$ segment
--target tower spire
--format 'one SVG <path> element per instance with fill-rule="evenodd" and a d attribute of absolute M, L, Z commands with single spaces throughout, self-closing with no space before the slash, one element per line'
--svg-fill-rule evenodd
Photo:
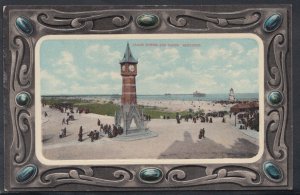
<path fill-rule="evenodd" d="M 128 41 L 127 44 L 125 52 L 123 58 L 120 62 L 120 64 L 130 63 L 133 64 L 137 64 L 138 62 L 133 56 L 131 52 L 131 51 Z"/>

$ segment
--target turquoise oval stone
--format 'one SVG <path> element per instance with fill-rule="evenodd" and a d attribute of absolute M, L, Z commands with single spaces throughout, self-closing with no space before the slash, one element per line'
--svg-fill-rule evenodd
<path fill-rule="evenodd" d="M 268 96 L 268 101 L 273 105 L 277 105 L 281 103 L 283 98 L 283 97 L 281 93 L 282 92 L 276 91 L 272 91 Z"/>
<path fill-rule="evenodd" d="M 157 168 L 146 168 L 142 170 L 141 170 L 139 175 L 142 181 L 146 182 L 147 183 L 155 183 L 159 182 L 162 178 L 163 174 L 161 170 Z"/>
<path fill-rule="evenodd" d="M 33 26 L 29 19 L 28 19 L 24 17 L 21 16 L 17 18 L 16 21 L 16 25 L 18 29 L 22 32 L 27 35 L 30 35 L 33 31 Z"/>
<path fill-rule="evenodd" d="M 24 167 L 18 171 L 16 176 L 16 180 L 21 183 L 28 182 L 34 178 L 36 176 L 38 169 L 35 165 L 28 165 Z"/>
<path fill-rule="evenodd" d="M 21 93 L 17 94 L 16 99 L 16 103 L 20 106 L 25 106 L 29 105 L 31 101 L 31 97 L 29 93 L 25 92 L 19 92 Z"/>
<path fill-rule="evenodd" d="M 277 14 L 273 14 L 273 15 L 266 19 L 264 23 L 264 28 L 266 32 L 272 32 L 276 30 L 281 24 L 282 23 L 282 19 L 281 15 Z"/>
<path fill-rule="evenodd" d="M 157 26 L 159 21 L 159 17 L 155 15 L 151 14 L 141 14 L 143 15 L 138 16 L 136 21 L 138 25 L 144 28 L 153 28 Z"/>
<path fill-rule="evenodd" d="M 264 164 L 264 169 L 263 169 L 266 175 L 270 178 L 276 181 L 277 181 L 281 180 L 283 176 L 281 170 L 274 164 L 270 162 L 268 162 Z"/>

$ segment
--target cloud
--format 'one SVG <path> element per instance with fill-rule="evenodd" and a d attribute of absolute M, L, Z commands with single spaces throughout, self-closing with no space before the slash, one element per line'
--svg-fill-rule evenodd
<path fill-rule="evenodd" d="M 120 72 L 111 72 L 109 73 L 112 80 L 121 80 L 121 77 Z"/>
<path fill-rule="evenodd" d="M 112 86 L 111 84 L 107 83 L 101 83 L 101 82 L 96 85 L 89 85 L 85 86 L 80 84 L 76 82 L 70 86 L 69 91 L 76 92 L 76 94 L 107 94 L 116 93 L 120 93 L 121 89 L 121 85 L 119 86 Z"/>
<path fill-rule="evenodd" d="M 86 80 L 94 81 L 105 80 L 121 80 L 121 77 L 120 72 L 114 71 L 103 71 L 96 68 L 93 68 L 89 67 L 84 70 L 83 70 L 85 77 Z"/>
<path fill-rule="evenodd" d="M 205 56 L 201 50 L 199 49 L 193 49 L 192 54 L 192 60 L 194 60 L 196 62 L 200 62 L 204 60 L 205 60 Z"/>
<path fill-rule="evenodd" d="M 225 66 L 223 64 L 231 65 L 229 66 L 232 67 L 235 65 L 244 63 L 246 59 L 243 53 L 245 53 L 245 48 L 240 44 L 236 42 L 230 42 L 227 47 L 222 46 L 217 44 L 216 45 L 208 46 L 208 48 L 204 50 L 203 48 L 199 49 L 194 49 L 192 52 L 192 63 L 197 65 L 201 64 L 206 65 L 210 63 L 219 63 L 218 68 L 221 68 Z M 197 67 L 193 66 L 193 68 L 197 69 Z"/>
<path fill-rule="evenodd" d="M 258 90 L 257 79 L 256 82 L 253 82 L 253 80 L 247 79 L 236 79 L 232 81 L 232 86 L 234 89 L 236 93 L 258 92 Z"/>
<path fill-rule="evenodd" d="M 242 54 L 244 51 L 244 47 L 240 44 L 236 42 L 232 42 L 231 41 L 230 46 L 234 52 L 238 54 Z"/>
<path fill-rule="evenodd" d="M 77 67 L 74 62 L 74 58 L 72 53 L 68 51 L 61 51 L 59 59 L 52 65 L 55 69 L 55 71 L 54 72 L 65 78 L 71 79 L 79 76 L 78 72 Z"/>
<path fill-rule="evenodd" d="M 41 81 L 42 89 L 41 94 L 46 95 L 50 95 L 75 94 L 103 94 L 120 93 L 121 89 L 121 81 L 118 85 L 112 84 L 112 82 L 108 83 L 104 81 L 101 81 L 94 79 L 95 83 L 92 83 L 92 80 L 84 80 L 84 82 L 79 82 L 75 80 L 63 80 L 58 78 L 53 75 L 48 73 L 46 70 L 42 70 L 41 73 Z M 110 74 L 107 75 L 110 76 Z"/>
<path fill-rule="evenodd" d="M 206 93 L 227 93 L 231 86 L 242 92 L 257 91 L 258 67 L 258 60 L 254 58 L 258 53 L 257 48 L 252 45 L 242 44 L 234 39 L 227 42 L 214 41 L 207 45 L 204 44 L 200 47 L 137 47 L 132 46 L 132 50 L 134 57 L 138 58 L 137 92 L 140 94 L 191 93 L 196 90 Z M 101 42 L 94 42 L 90 44 L 85 43 L 78 46 L 78 48 L 68 48 L 67 46 L 57 50 L 43 66 L 47 66 L 41 74 L 44 79 L 44 91 L 59 94 L 65 93 L 74 94 L 102 94 L 121 93 L 122 83 L 121 79 L 119 62 L 126 47 L 117 49 L 115 43 Z"/>
<path fill-rule="evenodd" d="M 181 66 L 181 62 L 182 58 L 181 59 L 180 53 L 177 48 L 154 48 L 152 49 L 148 49 L 138 50 L 133 53 L 135 57 L 139 56 L 138 60 L 139 62 L 137 66 L 138 70 L 138 78 L 146 78 L 150 76 L 154 76 L 158 74 L 157 78 L 158 77 L 162 76 L 163 77 L 168 75 L 160 75 L 164 72 L 168 72 L 176 67 Z M 147 79 L 151 80 L 151 77 Z"/>
<path fill-rule="evenodd" d="M 168 56 L 171 60 L 172 61 L 176 61 L 180 56 L 178 49 L 174 48 L 167 48 L 162 51 L 163 56 Z"/>
<path fill-rule="evenodd" d="M 253 67 L 255 68 L 251 68 L 249 71 L 249 73 L 254 74 L 252 75 L 256 75 L 260 72 L 258 72 L 258 67 Z"/>
<path fill-rule="evenodd" d="M 212 60 L 221 59 L 227 59 L 231 57 L 232 55 L 232 51 L 230 50 L 225 49 L 225 48 L 214 47 L 209 49 L 206 55 L 208 58 L 208 59 Z"/>
<path fill-rule="evenodd" d="M 257 58 L 258 56 L 258 48 L 256 47 L 250 50 L 248 50 L 246 55 L 253 58 Z"/>
<path fill-rule="evenodd" d="M 163 64 L 170 64 L 176 62 L 179 58 L 180 60 L 180 54 L 177 48 L 170 48 L 166 47 L 168 48 L 162 48 L 148 49 L 143 51 L 139 53 L 141 63 L 142 62 L 153 61 L 154 58 L 155 60 L 155 61 L 160 63 Z"/>
<path fill-rule="evenodd" d="M 96 79 L 107 78 L 105 77 L 109 76 L 109 72 L 105 72 L 100 70 L 96 68 L 87 67 L 84 71 L 86 76 L 87 76 L 87 79 Z"/>
<path fill-rule="evenodd" d="M 158 90 L 160 94 L 169 93 L 187 93 L 191 94 L 196 90 L 205 92 L 206 93 L 213 92 L 213 90 L 217 90 L 220 88 L 220 84 L 216 80 L 213 74 L 208 74 L 201 72 L 195 72 L 192 70 L 187 69 L 183 67 L 179 67 L 169 72 L 164 72 L 159 74 L 147 77 L 137 81 L 138 92 L 144 94 L 158 93 Z"/>
<path fill-rule="evenodd" d="M 162 72 L 164 73 L 160 73 L 153 75 L 147 76 L 143 79 L 146 81 L 151 81 L 159 79 L 162 80 L 167 79 L 174 78 L 174 73 L 172 72 Z"/>
<path fill-rule="evenodd" d="M 50 94 L 61 93 L 61 89 L 66 87 L 66 84 L 61 80 L 57 77 L 52 74 L 51 74 L 46 70 L 41 70 L 40 76 L 41 80 L 41 94 Z"/>
<path fill-rule="evenodd" d="M 236 78 L 242 76 L 243 72 L 242 70 L 227 70 L 226 74 L 228 77 L 229 78 Z"/>
<path fill-rule="evenodd" d="M 100 62 L 98 61 L 109 63 L 109 64 L 117 62 L 121 59 L 121 53 L 117 51 L 111 49 L 111 47 L 107 45 L 98 44 L 96 45 L 91 45 L 86 48 L 85 52 L 85 56 L 89 59 L 95 62 Z"/>
<path fill-rule="evenodd" d="M 73 63 L 74 59 L 73 54 L 68 51 L 62 51 L 61 54 L 62 58 L 58 61 L 58 64 Z"/>

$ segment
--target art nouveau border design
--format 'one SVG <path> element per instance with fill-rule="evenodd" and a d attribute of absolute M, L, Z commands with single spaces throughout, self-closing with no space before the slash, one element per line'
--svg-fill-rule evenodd
<path fill-rule="evenodd" d="M 290 189 L 292 185 L 292 149 L 291 108 L 291 63 L 290 10 L 289 6 L 267 7 L 223 7 L 221 12 L 212 12 L 214 7 L 138 7 L 126 8 L 118 7 L 114 9 L 103 7 L 82 7 L 80 12 L 76 6 L 67 9 L 62 7 L 6 7 L 4 11 L 6 21 L 4 53 L 5 126 L 5 178 L 7 190 L 71 190 L 101 190 L 105 189 L 118 190 L 129 190 L 143 188 L 154 190 L 182 188 L 197 189 L 265 189 L 271 188 L 276 189 Z M 98 165 L 46 166 L 40 163 L 35 155 L 35 113 L 34 96 L 35 92 L 34 63 L 35 54 L 34 50 L 37 42 L 42 36 L 57 34 L 107 34 L 182 33 L 253 33 L 262 39 L 264 44 L 264 127 L 265 133 L 264 152 L 261 158 L 253 163 L 234 163 L 200 164 L 186 165 L 182 164 L 138 165 L 120 165 L 104 166 Z M 150 168 L 158 174 L 156 182 L 150 182 L 143 178 L 142 173 Z M 143 20 L 144 15 L 151 18 L 150 23 Z"/>

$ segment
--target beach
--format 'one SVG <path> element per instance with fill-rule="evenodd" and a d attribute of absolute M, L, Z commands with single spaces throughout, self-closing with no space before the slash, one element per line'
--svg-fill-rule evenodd
<path fill-rule="evenodd" d="M 175 112 L 179 112 L 186 111 L 190 109 L 194 111 L 200 110 L 200 109 L 206 113 L 209 112 L 223 111 L 227 111 L 227 113 L 234 104 L 231 103 L 227 104 L 214 103 L 213 101 L 197 101 L 199 100 L 191 101 L 170 100 L 139 100 L 138 104 L 141 105 L 146 106 L 150 106 L 154 107 L 163 108 L 167 111 Z M 120 104 L 119 100 L 112 101 L 116 104 Z"/>
<path fill-rule="evenodd" d="M 92 142 L 87 135 L 92 130 L 100 130 L 97 121 L 99 118 L 102 124 L 114 124 L 114 117 L 90 113 L 73 113 L 75 120 L 69 121 L 68 125 L 62 123 L 62 119 L 67 117 L 67 113 L 44 106 L 42 109 L 42 151 L 45 158 L 52 160 L 67 160 L 90 159 L 196 159 L 219 158 L 250 158 L 254 156 L 258 153 L 258 133 L 254 130 L 241 130 L 235 126 L 235 118 L 225 114 L 225 124 L 222 117 L 212 117 L 213 123 L 201 123 L 199 119 L 194 124 L 191 119 L 187 122 L 183 120 L 178 125 L 175 119 L 167 119 L 157 118 L 150 121 L 146 121 L 146 127 L 150 130 L 158 134 L 158 136 L 149 138 L 129 141 L 124 141 L 113 138 L 108 138 L 106 134 L 101 134 L 101 138 Z M 185 111 L 192 109 L 196 111 L 200 109 L 206 112 L 229 111 L 232 104 L 225 104 L 215 103 L 211 101 L 190 101 L 168 100 L 139 100 L 138 104 L 145 106 L 153 106 L 174 112 Z M 78 133 L 81 125 L 83 128 L 83 142 L 78 142 Z M 67 132 L 66 137 L 62 138 L 58 136 L 61 129 L 66 127 Z M 198 138 L 200 128 L 205 128 L 205 138 L 201 139 Z M 113 100 L 113 104 L 119 104 L 119 100 Z M 47 117 L 44 116 L 43 112 L 47 112 Z M 96 100 L 99 102 L 108 100 Z"/>

